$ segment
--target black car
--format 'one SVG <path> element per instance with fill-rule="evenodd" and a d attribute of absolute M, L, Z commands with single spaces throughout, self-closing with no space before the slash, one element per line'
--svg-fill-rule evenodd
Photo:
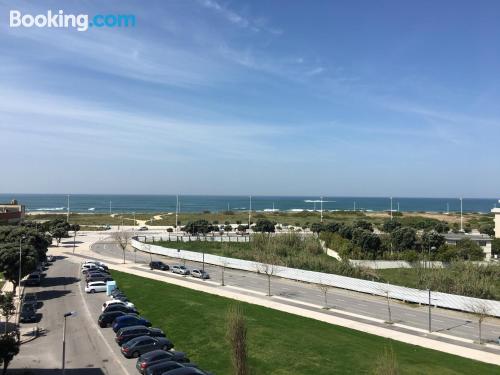
<path fill-rule="evenodd" d="M 137 370 L 141 373 L 144 374 L 147 368 L 162 362 L 170 361 L 174 361 L 180 363 L 189 363 L 190 359 L 182 352 L 174 351 L 154 350 L 147 353 L 141 355 L 138 359 L 136 365 Z"/>
<path fill-rule="evenodd" d="M 183 367 L 185 368 L 181 368 L 168 371 L 165 372 L 161 375 L 211 375 L 211 373 L 207 372 L 195 367 Z"/>
<path fill-rule="evenodd" d="M 121 351 L 124 356 L 128 358 L 134 357 L 138 357 L 142 354 L 158 349 L 169 350 L 173 348 L 173 344 L 168 339 L 161 337 L 156 338 L 148 336 L 140 336 L 130 340 L 122 345 Z"/>
<path fill-rule="evenodd" d="M 120 304 L 111 304 L 113 305 L 109 305 L 103 312 L 104 313 L 110 312 L 119 311 L 126 313 L 130 313 L 137 314 L 139 313 L 137 309 Z"/>
<path fill-rule="evenodd" d="M 182 364 L 178 362 L 172 361 L 162 361 L 147 368 L 146 371 L 142 374 L 147 375 L 161 375 L 166 372 L 169 371 L 176 369 L 188 367 L 198 367 L 194 364 L 190 363 Z"/>
<path fill-rule="evenodd" d="M 41 277 L 39 273 L 31 273 L 24 282 L 24 285 L 27 286 L 40 286 L 41 282 Z"/>
<path fill-rule="evenodd" d="M 97 272 L 92 271 L 87 273 L 86 273 L 85 277 L 87 281 L 89 278 L 96 277 L 111 277 L 111 275 L 109 273 L 97 271 Z"/>
<path fill-rule="evenodd" d="M 29 303 L 27 304 L 23 304 L 21 308 L 20 318 L 20 322 L 35 322 L 36 320 L 36 310 L 33 304 Z"/>
<path fill-rule="evenodd" d="M 166 264 L 160 261 L 153 261 L 149 263 L 150 270 L 157 269 L 165 271 L 169 270 L 169 266 Z"/>
<path fill-rule="evenodd" d="M 32 305 L 35 310 L 36 310 L 38 306 L 38 302 L 37 295 L 36 293 L 27 293 L 23 295 L 22 300 L 23 305 Z"/>
<path fill-rule="evenodd" d="M 144 326 L 131 326 L 125 327 L 120 329 L 116 334 L 115 340 L 117 344 L 121 346 L 126 342 L 136 337 L 142 336 L 161 337 L 166 337 L 165 333 L 161 329 L 157 328 L 151 328 Z"/>
<path fill-rule="evenodd" d="M 114 311 L 110 312 L 106 312 L 101 314 L 98 319 L 98 323 L 101 328 L 103 328 L 111 326 L 113 322 L 116 318 L 127 314 L 134 315 L 136 315 L 132 313 L 128 313 L 121 311 Z"/>
<path fill-rule="evenodd" d="M 106 282 L 115 280 L 112 277 L 108 276 L 94 276 L 86 279 L 86 281 L 87 283 L 99 281 L 103 281 Z"/>
<path fill-rule="evenodd" d="M 111 296 L 113 296 L 113 297 L 117 295 L 125 295 L 125 293 L 119 289 L 117 288 L 116 288 L 111 292 Z"/>

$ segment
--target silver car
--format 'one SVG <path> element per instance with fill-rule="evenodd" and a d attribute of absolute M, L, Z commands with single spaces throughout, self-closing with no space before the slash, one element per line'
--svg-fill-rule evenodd
<path fill-rule="evenodd" d="M 210 277 L 208 273 L 202 270 L 198 269 L 192 269 L 190 272 L 192 277 L 203 279 L 209 279 Z"/>
<path fill-rule="evenodd" d="M 174 265 L 172 268 L 172 272 L 175 273 L 183 275 L 189 275 L 190 273 L 190 272 L 185 266 L 181 265 Z"/>

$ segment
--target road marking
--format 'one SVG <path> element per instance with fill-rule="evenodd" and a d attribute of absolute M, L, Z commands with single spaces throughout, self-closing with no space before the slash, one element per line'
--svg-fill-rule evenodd
<path fill-rule="evenodd" d="M 96 326 L 92 320 L 90 325 L 91 325 L 101 338 L 102 340 L 108 348 L 108 349 L 112 354 L 115 361 L 121 368 L 124 372 L 126 374 L 130 374 L 128 370 L 124 367 L 123 363 L 118 359 L 116 358 L 117 356 L 115 352 L 110 345 L 102 333 Z M 84 302 L 83 304 L 87 313 L 87 317 L 91 317 L 92 315 L 88 307 L 87 300 L 86 300 L 79 283 L 77 284 L 77 288 L 79 291 L 80 295 Z"/>
<path fill-rule="evenodd" d="M 437 322 L 444 323 L 444 321 L 437 319 L 432 319 L 433 322 Z"/>
<path fill-rule="evenodd" d="M 471 329 L 475 328 L 473 327 L 468 325 L 464 325 L 463 327 Z"/>
<path fill-rule="evenodd" d="M 412 317 L 417 317 L 417 315 L 406 312 L 404 312 L 404 314 Z"/>

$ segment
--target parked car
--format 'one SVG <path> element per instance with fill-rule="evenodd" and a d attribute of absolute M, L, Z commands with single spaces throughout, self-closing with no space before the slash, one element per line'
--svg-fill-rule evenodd
<path fill-rule="evenodd" d="M 40 286 L 41 282 L 41 277 L 39 273 L 35 272 L 30 274 L 29 274 L 26 280 L 24 280 L 24 285 L 27 286 Z"/>
<path fill-rule="evenodd" d="M 113 295 L 113 299 L 125 302 L 130 302 L 127 296 L 123 294 L 118 294 L 114 296 Z"/>
<path fill-rule="evenodd" d="M 135 306 L 133 303 L 129 302 L 125 302 L 120 300 L 114 299 L 113 300 L 109 300 L 104 302 L 102 306 L 102 311 L 106 310 L 107 307 L 112 305 L 119 304 L 126 306 L 130 308 L 134 308 Z"/>
<path fill-rule="evenodd" d="M 195 367 L 183 367 L 185 368 L 181 368 L 168 371 L 164 372 L 162 375 L 212 375 L 211 373 L 207 372 Z"/>
<path fill-rule="evenodd" d="M 137 315 L 132 313 L 129 313 L 121 311 L 112 311 L 110 312 L 106 312 L 101 314 L 98 319 L 98 323 L 101 328 L 103 328 L 111 326 L 116 318 L 122 316 L 126 315 L 135 316 L 137 317 Z"/>
<path fill-rule="evenodd" d="M 166 337 L 165 333 L 161 329 L 157 328 L 152 328 L 144 326 L 132 326 L 126 327 L 120 329 L 116 334 L 115 340 L 120 346 L 131 339 L 137 337 L 141 336 L 162 337 Z"/>
<path fill-rule="evenodd" d="M 111 277 L 111 276 L 108 272 L 94 271 L 92 271 L 94 270 L 90 271 L 85 274 L 85 278 L 98 277 Z"/>
<path fill-rule="evenodd" d="M 95 281 L 93 282 L 89 282 L 85 288 L 85 292 L 87 293 L 104 292 L 106 291 L 106 282 L 102 281 Z"/>
<path fill-rule="evenodd" d="M 138 310 L 135 308 L 131 308 L 124 305 L 115 304 L 106 308 L 103 312 L 104 313 L 110 312 L 119 311 L 126 313 L 130 313 L 139 314 Z"/>
<path fill-rule="evenodd" d="M 208 273 L 202 270 L 198 269 L 192 269 L 190 272 L 193 277 L 203 279 L 209 279 L 210 277 Z"/>
<path fill-rule="evenodd" d="M 125 295 L 125 293 L 119 289 L 117 288 L 116 288 L 111 291 L 111 296 L 114 297 L 118 295 L 126 296 Z"/>
<path fill-rule="evenodd" d="M 82 266 L 86 264 L 93 264 L 102 267 L 106 269 L 108 268 L 106 264 L 100 261 L 96 260 L 89 259 L 91 260 L 85 260 L 82 264 Z"/>
<path fill-rule="evenodd" d="M 144 374 L 147 368 L 156 364 L 163 362 L 170 361 L 174 361 L 180 363 L 189 363 L 190 359 L 182 352 L 174 351 L 154 350 L 147 353 L 141 355 L 138 359 L 136 365 L 137 370 L 142 374 Z"/>
<path fill-rule="evenodd" d="M 35 293 L 27 293 L 23 295 L 22 300 L 23 305 L 32 305 L 34 309 L 37 309 L 38 305 L 37 294 Z"/>
<path fill-rule="evenodd" d="M 35 322 L 36 320 L 36 309 L 33 304 L 30 303 L 26 304 L 23 303 L 21 307 L 21 311 L 20 316 L 19 318 L 21 323 L 30 322 Z"/>
<path fill-rule="evenodd" d="M 156 269 L 162 270 L 165 271 L 169 270 L 169 266 L 166 264 L 160 261 L 153 261 L 149 263 L 149 265 L 151 270 Z"/>
<path fill-rule="evenodd" d="M 169 371 L 176 369 L 188 367 L 197 367 L 197 365 L 190 363 L 181 363 L 173 361 L 162 361 L 158 363 L 153 365 L 152 365 L 146 369 L 146 371 L 142 374 L 147 375 L 161 375 L 166 372 Z"/>
<path fill-rule="evenodd" d="M 116 333 L 119 329 L 130 326 L 134 326 L 141 325 L 149 327 L 151 326 L 151 323 L 146 319 L 142 317 L 127 316 L 124 316 L 116 318 L 112 326 L 114 332 Z"/>
<path fill-rule="evenodd" d="M 181 265 L 174 265 L 172 268 L 172 272 L 175 273 L 183 275 L 189 275 L 190 272 L 185 266 Z"/>
<path fill-rule="evenodd" d="M 137 229 L 140 231 L 147 231 L 148 229 L 148 227 L 146 226 L 142 226 Z"/>
<path fill-rule="evenodd" d="M 92 276 L 94 277 L 87 278 L 86 281 L 87 283 L 101 281 L 106 282 L 115 280 L 112 277 L 108 276 Z"/>
<path fill-rule="evenodd" d="M 124 356 L 128 358 L 134 357 L 138 357 L 142 354 L 158 349 L 169 350 L 173 348 L 173 344 L 166 338 L 161 337 L 139 336 L 128 341 L 121 346 L 121 351 Z"/>

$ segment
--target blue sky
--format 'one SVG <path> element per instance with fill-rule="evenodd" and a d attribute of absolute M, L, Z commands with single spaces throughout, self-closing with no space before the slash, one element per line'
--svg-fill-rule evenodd
<path fill-rule="evenodd" d="M 0 128 L 2 171 L 0 192 L 242 194 L 384 196 L 447 196 L 494 197 L 500 194 L 500 63 L 499 2 L 431 1 L 221 1 L 217 0 L 137 1 L 88 1 L 82 2 L 56 1 L 0 1 Z M 136 28 L 92 29 L 85 33 L 66 29 L 8 28 L 8 15 L 11 8 L 33 14 L 62 9 L 67 13 L 121 13 L 137 15 Z"/>

